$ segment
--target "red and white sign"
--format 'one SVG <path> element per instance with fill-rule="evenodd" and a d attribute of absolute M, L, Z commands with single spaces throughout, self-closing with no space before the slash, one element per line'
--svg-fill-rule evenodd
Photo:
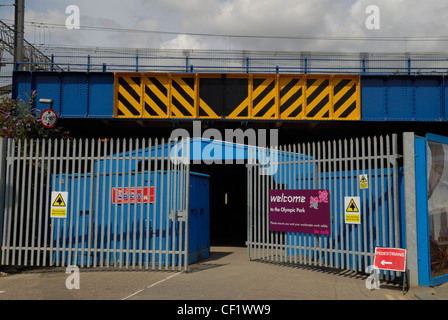
<path fill-rule="evenodd" d="M 148 197 L 148 187 L 136 187 L 138 188 L 133 187 L 129 188 L 125 187 L 126 188 L 113 188 L 113 204 L 126 204 L 131 203 L 129 204 L 140 203 L 154 203 L 154 187 L 149 187 L 149 200 Z"/>
<path fill-rule="evenodd" d="M 384 270 L 398 271 L 405 272 L 406 256 L 406 250 L 397 248 L 376 248 L 375 251 L 374 268 Z"/>
<path fill-rule="evenodd" d="M 56 124 L 58 120 L 58 117 L 56 112 L 52 109 L 47 109 L 43 111 L 40 116 L 40 121 L 42 125 L 46 128 L 53 128 Z"/>

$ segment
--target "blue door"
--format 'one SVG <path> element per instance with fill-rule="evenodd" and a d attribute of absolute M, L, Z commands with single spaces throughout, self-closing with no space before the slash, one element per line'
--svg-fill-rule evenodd
<path fill-rule="evenodd" d="M 447 251 L 448 245 L 448 137 L 431 134 L 427 134 L 426 137 L 415 137 L 416 167 L 416 194 L 417 216 L 417 230 L 419 273 L 419 285 L 426 286 L 435 286 L 443 283 L 448 282 L 448 255 Z"/>

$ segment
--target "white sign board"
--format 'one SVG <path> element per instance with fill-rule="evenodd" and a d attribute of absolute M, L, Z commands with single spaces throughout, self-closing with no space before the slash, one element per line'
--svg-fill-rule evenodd
<path fill-rule="evenodd" d="M 67 217 L 68 197 L 68 192 L 52 191 L 51 196 L 51 208 L 50 217 L 53 218 L 65 218 Z"/>
<path fill-rule="evenodd" d="M 363 174 L 359 176 L 359 183 L 360 189 L 368 189 L 369 185 L 368 187 L 368 178 L 367 174 Z"/>
<path fill-rule="evenodd" d="M 361 222 L 360 198 L 361 197 L 345 197 L 344 200 L 345 222 L 347 224 L 360 224 Z"/>

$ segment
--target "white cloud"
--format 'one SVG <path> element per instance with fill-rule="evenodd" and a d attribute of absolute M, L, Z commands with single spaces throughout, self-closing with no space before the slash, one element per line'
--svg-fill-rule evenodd
<path fill-rule="evenodd" d="M 196 37 L 187 35 L 180 35 L 175 38 L 171 40 L 161 43 L 160 48 L 165 49 L 209 49 L 207 42 L 198 40 Z"/>
<path fill-rule="evenodd" d="M 191 0 L 130 0 L 126 1 L 110 0 L 40 0 L 38 5 L 35 1 L 28 1 L 26 8 L 26 20 L 60 24 L 66 23 L 65 7 L 71 4 L 79 5 L 81 12 L 81 26 L 96 26 L 154 31 L 164 31 L 184 33 L 177 36 L 151 33 L 121 32 L 78 31 L 48 28 L 51 33 L 51 44 L 82 45 L 192 49 L 224 49 L 317 51 L 321 50 L 342 51 L 447 51 L 448 42 L 440 41 L 425 42 L 403 41 L 404 37 L 408 39 L 413 37 L 446 36 L 448 28 L 448 5 L 445 0 L 422 1 L 418 0 L 337 0 Z M 367 30 L 364 23 L 368 16 L 365 12 L 366 6 L 376 4 L 380 10 L 380 30 Z M 28 27 L 26 36 L 28 40 L 42 41 L 44 30 Z M 362 37 L 366 40 L 322 40 L 321 37 Z M 372 41 L 368 39 L 380 37 L 403 37 L 395 41 Z M 7 10 L 0 7 L 0 18 L 11 17 Z M 275 39 L 275 37 L 308 37 L 311 39 Z M 194 36 L 193 33 L 226 35 L 213 37 L 207 36 Z M 245 35 L 259 36 L 258 38 L 240 37 Z M 50 37 L 46 35 L 45 41 L 49 41 Z"/>

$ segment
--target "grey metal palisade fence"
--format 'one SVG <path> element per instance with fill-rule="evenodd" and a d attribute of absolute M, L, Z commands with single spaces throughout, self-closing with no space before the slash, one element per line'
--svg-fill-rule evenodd
<path fill-rule="evenodd" d="M 247 244 L 250 258 L 276 262 L 298 263 L 307 265 L 348 269 L 364 272 L 369 265 L 373 265 L 375 247 L 403 247 L 401 231 L 399 180 L 401 176 L 398 161 L 400 157 L 398 153 L 397 135 L 382 137 L 373 137 L 345 140 L 305 143 L 279 148 L 278 153 L 286 155 L 279 160 L 276 172 L 271 175 L 259 174 L 264 167 L 264 163 L 248 163 L 248 239 Z M 269 192 L 273 189 L 293 190 L 324 189 L 329 190 L 331 207 L 331 235 L 316 235 L 269 231 Z M 359 196 L 361 201 L 361 224 L 344 224 L 344 196 Z M 358 178 L 360 174 L 368 174 L 369 189 L 359 189 Z"/>
<path fill-rule="evenodd" d="M 187 268 L 188 246 L 188 216 L 178 220 L 178 212 L 188 210 L 189 165 L 179 161 L 171 161 L 171 151 L 178 152 L 175 141 L 151 139 L 117 139 L 108 141 L 88 139 L 26 140 L 0 139 L 1 152 L 6 160 L 3 164 L 1 180 L 4 191 L 4 214 L 1 223 L 1 265 L 43 266 L 59 266 L 76 265 L 87 268 L 101 266 L 109 267 L 181 270 Z M 67 216 L 63 218 L 50 218 L 51 192 L 68 192 Z M 151 186 L 156 191 L 152 194 L 156 201 L 151 201 Z M 124 189 L 130 187 L 141 188 L 139 191 Z M 144 187 L 148 194 L 144 199 Z"/>

